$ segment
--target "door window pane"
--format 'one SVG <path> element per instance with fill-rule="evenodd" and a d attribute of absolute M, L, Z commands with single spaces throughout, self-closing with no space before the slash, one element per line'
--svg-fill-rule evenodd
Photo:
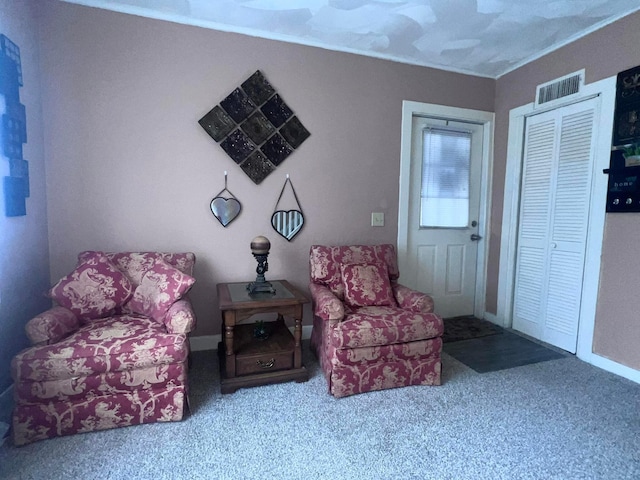
<path fill-rule="evenodd" d="M 420 227 L 431 227 L 456 228 L 467 227 L 469 222 L 469 184 L 471 145 L 471 132 L 446 130 L 442 129 L 428 128 L 423 131 L 423 147 L 420 216 Z"/>

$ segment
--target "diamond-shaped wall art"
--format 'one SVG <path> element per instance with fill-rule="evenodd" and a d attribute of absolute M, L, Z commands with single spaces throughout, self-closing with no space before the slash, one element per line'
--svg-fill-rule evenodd
<path fill-rule="evenodd" d="M 262 73 L 258 70 L 203 117 L 198 121 L 202 127 L 222 148 L 232 160 L 238 164 L 254 183 L 259 184 L 311 135 L 267 80 Z"/>

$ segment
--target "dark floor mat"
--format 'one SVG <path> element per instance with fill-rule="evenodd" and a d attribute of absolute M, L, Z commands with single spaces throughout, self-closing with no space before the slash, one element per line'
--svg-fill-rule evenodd
<path fill-rule="evenodd" d="M 442 350 L 456 359 L 479 373 L 484 373 L 501 370 L 557 359 L 565 358 L 568 354 L 563 354 L 508 331 L 503 331 L 502 335 L 492 335 L 479 338 L 445 344 Z"/>
<path fill-rule="evenodd" d="M 491 322 L 471 316 L 459 316 L 461 317 L 444 318 L 444 333 L 442 337 L 444 343 L 453 342 L 503 333 L 503 328 Z"/>

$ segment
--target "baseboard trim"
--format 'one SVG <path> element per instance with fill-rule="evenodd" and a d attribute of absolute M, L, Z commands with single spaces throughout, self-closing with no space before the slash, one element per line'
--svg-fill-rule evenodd
<path fill-rule="evenodd" d="M 499 326 L 504 326 L 499 323 L 496 315 L 488 312 L 484 312 L 483 317 L 484 319 L 493 323 Z"/>
<path fill-rule="evenodd" d="M 13 384 L 0 393 L 0 402 L 8 397 L 6 396 L 8 395 L 12 395 L 13 389 Z"/>
<path fill-rule="evenodd" d="M 640 371 L 619 363 L 607 358 L 594 353 L 592 353 L 589 358 L 582 359 L 583 360 L 607 371 L 628 379 L 636 383 L 640 384 Z"/>
<path fill-rule="evenodd" d="M 190 341 L 191 351 L 217 350 L 219 344 L 222 340 L 222 336 L 219 334 L 215 335 L 206 335 L 196 336 L 190 337 Z M 309 339 L 311 335 L 312 325 L 307 325 L 302 327 L 302 339 L 305 340 Z M 292 330 L 292 327 L 289 328 Z"/>
<path fill-rule="evenodd" d="M 640 384 L 640 371 L 624 365 L 607 358 L 594 353 L 584 357 L 580 355 L 576 355 L 576 357 L 585 362 L 609 372 L 623 377 Z M 492 322 L 500 326 L 504 326 L 499 323 L 496 315 L 485 312 L 484 319 Z"/>
<path fill-rule="evenodd" d="M 213 350 L 217 349 L 218 344 L 221 340 L 221 335 L 210 335 L 194 336 L 190 337 L 190 345 L 191 351 L 196 351 Z"/>

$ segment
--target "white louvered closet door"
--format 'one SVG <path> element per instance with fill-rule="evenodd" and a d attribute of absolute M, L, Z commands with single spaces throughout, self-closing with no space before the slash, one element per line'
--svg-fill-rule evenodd
<path fill-rule="evenodd" d="M 541 340 L 573 353 L 576 351 L 582 292 L 585 251 L 594 160 L 594 125 L 598 99 L 593 99 L 530 117 L 526 126 L 518 242 L 513 317 L 513 328 Z"/>

